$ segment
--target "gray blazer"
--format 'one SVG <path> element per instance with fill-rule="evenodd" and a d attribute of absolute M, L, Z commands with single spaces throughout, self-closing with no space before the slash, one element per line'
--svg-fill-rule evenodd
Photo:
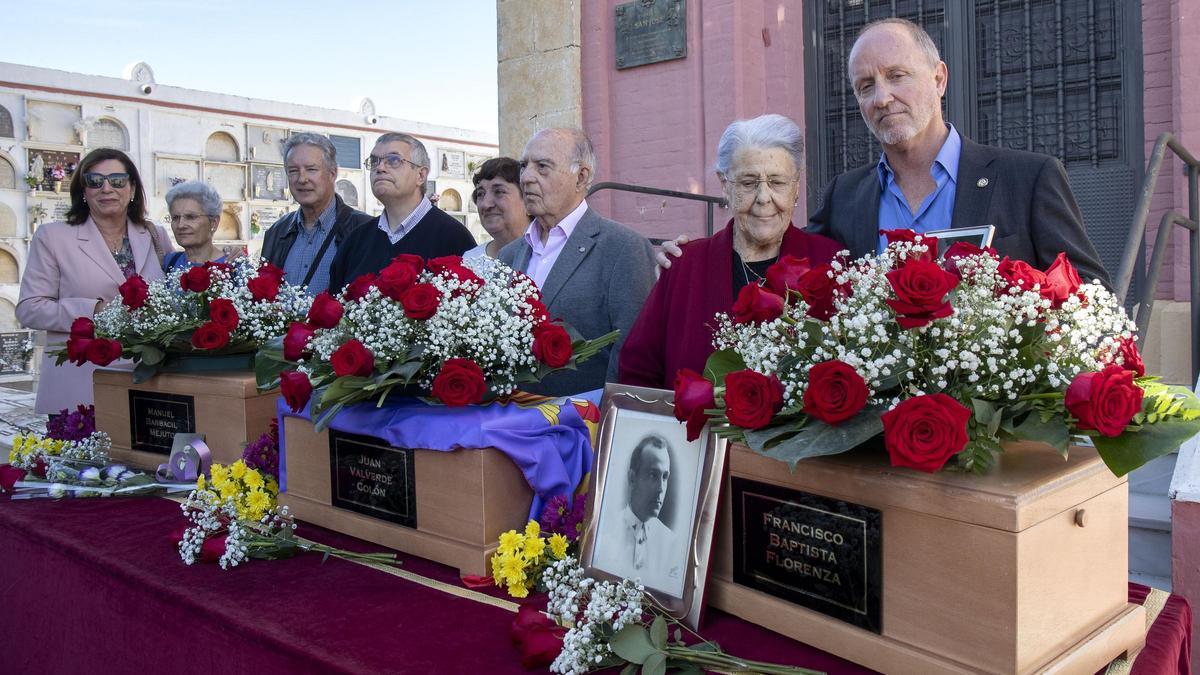
<path fill-rule="evenodd" d="M 951 227 L 995 226 L 993 246 L 1000 255 L 1022 260 L 1039 269 L 1045 270 L 1060 252 L 1065 252 L 1085 283 L 1097 278 L 1109 286 L 1109 277 L 1087 235 L 1080 211 L 1072 194 L 1063 165 L 1051 156 L 977 144 L 963 135 Z M 821 209 L 809 218 L 808 232 L 828 236 L 844 244 L 854 258 L 875 253 L 878 241 L 878 212 L 882 192 L 876 163 L 839 174 L 828 186 Z"/>
<path fill-rule="evenodd" d="M 533 393 L 555 396 L 566 396 L 602 388 L 606 382 L 617 382 L 619 351 L 655 280 L 655 265 L 652 246 L 646 238 L 629 228 L 599 215 L 589 207 L 564 245 L 541 290 L 551 318 L 564 320 L 585 338 L 594 338 L 616 329 L 622 331 L 618 342 L 578 366 L 578 370 L 566 370 L 549 376 L 540 383 L 523 387 Z M 532 250 L 522 236 L 506 246 L 499 252 L 499 260 L 516 270 L 527 271 Z"/>

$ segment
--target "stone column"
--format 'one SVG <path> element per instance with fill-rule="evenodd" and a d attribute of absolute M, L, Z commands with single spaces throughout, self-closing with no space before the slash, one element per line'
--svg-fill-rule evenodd
<path fill-rule="evenodd" d="M 505 156 L 518 157 L 526 142 L 535 131 L 550 127 L 582 127 L 580 57 L 580 0 L 497 0 L 497 27 L 499 118 L 499 153 Z"/>

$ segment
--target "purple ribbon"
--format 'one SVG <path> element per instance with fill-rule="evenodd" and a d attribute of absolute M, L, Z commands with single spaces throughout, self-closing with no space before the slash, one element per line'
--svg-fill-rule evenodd
<path fill-rule="evenodd" d="M 158 480 L 164 482 L 195 482 L 200 475 L 206 473 L 211 465 L 211 451 L 205 442 L 200 439 L 194 439 L 185 446 L 172 452 L 167 462 L 158 466 L 156 473 Z"/>

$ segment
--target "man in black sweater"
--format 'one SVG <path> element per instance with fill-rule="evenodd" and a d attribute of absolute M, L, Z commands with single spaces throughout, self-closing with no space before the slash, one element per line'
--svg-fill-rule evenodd
<path fill-rule="evenodd" d="M 477 243 L 464 225 L 435 206 L 425 197 L 424 190 L 430 164 L 427 150 L 419 140 L 404 133 L 387 133 L 380 136 L 365 164 L 370 171 L 372 192 L 385 206 L 384 213 L 355 230 L 339 246 L 330 269 L 329 291 L 335 294 L 363 274 L 378 272 L 389 264 L 396 255 L 405 253 L 418 255 L 426 259 L 450 255 L 461 255 Z"/>

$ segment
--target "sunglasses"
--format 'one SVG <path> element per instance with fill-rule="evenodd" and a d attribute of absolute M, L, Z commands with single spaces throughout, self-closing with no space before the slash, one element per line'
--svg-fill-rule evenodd
<path fill-rule="evenodd" d="M 83 181 L 85 186 L 91 189 L 101 189 L 106 181 L 115 189 L 121 189 L 128 185 L 130 177 L 128 173 L 122 173 L 102 174 L 93 172 L 83 173 Z"/>

